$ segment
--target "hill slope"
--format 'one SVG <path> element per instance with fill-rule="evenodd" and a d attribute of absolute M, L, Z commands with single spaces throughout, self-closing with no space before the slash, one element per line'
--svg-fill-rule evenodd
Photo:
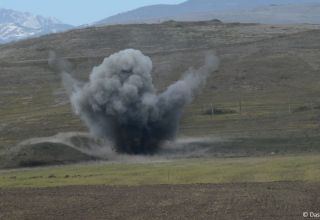
<path fill-rule="evenodd" d="M 107 56 L 121 49 L 130 48 L 139 49 L 151 57 L 154 63 L 153 77 L 156 88 L 160 91 L 178 78 L 191 66 L 198 66 L 203 60 L 204 53 L 209 50 L 215 50 L 221 59 L 221 67 L 218 73 L 210 77 L 202 93 L 198 95 L 192 105 L 186 110 L 181 124 L 180 135 L 197 136 L 209 136 L 229 139 L 238 138 L 237 145 L 230 146 L 246 145 L 251 146 L 254 152 L 256 147 L 285 146 L 297 146 L 311 151 L 320 141 L 315 138 L 320 130 L 318 120 L 320 112 L 319 86 L 320 54 L 319 45 L 320 31 L 318 26 L 307 25 L 293 26 L 245 24 L 226 24 L 214 22 L 198 22 L 186 23 L 169 22 L 155 25 L 126 25 L 103 27 L 95 27 L 71 31 L 23 41 L 13 44 L 0 46 L 0 100 L 1 104 L 0 115 L 0 149 L 6 149 L 26 139 L 54 135 L 59 132 L 76 131 L 87 131 L 79 119 L 73 115 L 65 93 L 62 88 L 59 77 L 50 70 L 47 64 L 48 51 L 54 49 L 62 56 L 67 57 L 75 66 L 75 77 L 84 81 L 88 80 L 88 76 L 93 66 L 97 65 Z"/>
<path fill-rule="evenodd" d="M 167 20 L 190 21 L 218 19 L 230 22 L 248 22 L 271 23 L 320 23 L 319 12 L 320 4 L 313 0 L 294 1 L 282 0 L 267 0 L 263 1 L 243 0 L 226 1 L 210 0 L 190 0 L 177 5 L 154 5 L 140 8 L 113 16 L 102 20 L 96 23 L 97 25 L 110 24 L 147 23 L 156 23 Z"/>

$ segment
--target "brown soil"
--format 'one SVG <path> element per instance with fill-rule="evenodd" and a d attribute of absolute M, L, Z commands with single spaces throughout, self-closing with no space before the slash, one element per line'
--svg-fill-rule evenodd
<path fill-rule="evenodd" d="M 302 215 L 304 211 L 313 212 L 320 212 L 320 184 L 298 183 L 280 182 L 282 183 L 235 184 L 179 185 L 169 185 L 126 187 L 96 186 L 81 186 L 38 189 L 0 189 L 0 219 L 42 219 L 95 219 L 148 219 L 217 219 L 221 220 L 228 219 L 246 219 L 251 220 L 270 219 L 286 219 L 290 220 L 303 219 Z"/>

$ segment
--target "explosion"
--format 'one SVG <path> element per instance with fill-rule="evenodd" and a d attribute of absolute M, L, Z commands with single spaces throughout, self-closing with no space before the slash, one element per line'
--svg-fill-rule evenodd
<path fill-rule="evenodd" d="M 218 68 L 219 64 L 218 58 L 213 54 L 207 54 L 204 66 L 197 69 L 190 68 L 185 74 L 183 78 L 168 87 L 164 92 L 157 94 L 152 81 L 152 62 L 150 58 L 144 55 L 140 51 L 132 49 L 127 49 L 114 54 L 107 58 L 98 66 L 93 68 L 91 73 L 89 82 L 85 83 L 81 83 L 74 79 L 70 74 L 70 69 L 68 63 L 61 59 L 57 59 L 53 52 L 49 58 L 49 64 L 54 67 L 58 68 L 62 76 L 64 86 L 69 95 L 72 106 L 75 114 L 79 116 L 89 129 L 94 136 L 110 140 L 114 145 L 115 150 L 120 153 L 133 154 L 152 154 L 156 152 L 163 142 L 174 139 L 176 135 L 181 115 L 183 110 L 192 100 L 195 94 L 205 83 L 208 76 Z"/>

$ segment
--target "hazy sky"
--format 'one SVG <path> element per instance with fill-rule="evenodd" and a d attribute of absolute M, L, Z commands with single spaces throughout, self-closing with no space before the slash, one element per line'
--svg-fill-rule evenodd
<path fill-rule="evenodd" d="M 0 7 L 5 8 L 17 10 L 45 16 L 53 16 L 66 23 L 74 25 L 79 25 L 94 22 L 118 13 L 137 8 L 143 6 L 155 4 L 175 4 L 180 3 L 186 0 L 0 0 Z"/>

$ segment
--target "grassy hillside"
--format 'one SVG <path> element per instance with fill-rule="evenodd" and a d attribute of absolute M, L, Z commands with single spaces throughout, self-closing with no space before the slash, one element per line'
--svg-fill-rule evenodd
<path fill-rule="evenodd" d="M 299 181 L 316 182 L 320 182 L 320 160 L 319 156 L 299 156 L 297 157 L 280 157 L 258 158 L 248 158 L 207 160 L 201 159 L 170 162 L 146 163 L 131 164 L 133 163 L 111 164 L 96 164 L 78 165 L 22 170 L 0 171 L 0 187 L 47 187 L 77 185 L 136 185 L 181 184 L 208 183 L 228 183 L 251 182 Z"/>
<path fill-rule="evenodd" d="M 319 96 L 320 90 L 319 82 L 320 56 L 319 44 L 320 32 L 319 27 L 310 25 L 293 26 L 275 26 L 251 24 L 222 24 L 214 22 L 180 23 L 168 22 L 163 24 L 153 25 L 124 25 L 81 29 L 0 46 L 0 149 L 7 149 L 21 141 L 29 138 L 53 135 L 59 132 L 76 131 L 85 131 L 86 129 L 72 113 L 66 95 L 61 87 L 59 78 L 49 69 L 46 61 L 49 50 L 54 49 L 62 56 L 67 57 L 75 66 L 77 79 L 87 80 L 92 66 L 99 64 L 105 57 L 121 49 L 128 48 L 138 48 L 151 57 L 154 63 L 154 81 L 159 91 L 177 79 L 191 66 L 197 66 L 202 62 L 204 51 L 215 50 L 222 62 L 220 70 L 209 78 L 208 82 L 202 93 L 198 94 L 192 105 L 186 110 L 181 124 L 180 135 L 197 136 L 221 136 L 229 138 L 262 138 L 271 140 L 267 144 L 273 144 L 272 140 L 282 138 L 289 140 L 293 137 L 306 138 L 302 143 L 306 146 L 318 146 L 320 102 Z"/>

